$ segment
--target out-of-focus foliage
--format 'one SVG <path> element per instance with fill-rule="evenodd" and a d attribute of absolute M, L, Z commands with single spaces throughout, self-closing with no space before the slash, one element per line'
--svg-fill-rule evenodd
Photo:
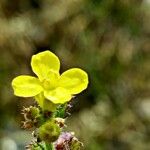
<path fill-rule="evenodd" d="M 62 70 L 61 72 L 71 67 L 80 67 L 88 72 L 90 79 L 90 83 L 89 88 L 74 100 L 76 106 L 73 111 L 73 114 L 68 124 L 71 130 L 75 130 L 77 134 L 85 144 L 85 150 L 148 150 L 150 146 L 150 77 L 150 0 L 12 0 L 1 0 L 0 3 L 0 98 L 0 149 L 7 150 L 25 149 L 23 147 L 30 139 L 30 135 L 26 132 L 24 133 L 19 126 L 21 119 L 20 110 L 23 105 L 29 105 L 30 102 L 21 98 L 14 97 L 11 87 L 11 80 L 16 76 L 22 74 L 31 74 L 31 68 L 28 67 L 32 54 L 48 49 L 56 53 L 62 61 Z"/>

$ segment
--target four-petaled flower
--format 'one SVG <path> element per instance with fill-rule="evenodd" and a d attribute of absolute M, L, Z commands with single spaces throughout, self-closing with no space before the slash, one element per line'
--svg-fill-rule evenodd
<path fill-rule="evenodd" d="M 12 84 L 13 90 L 14 88 L 14 93 L 16 96 L 27 97 L 35 97 L 38 102 L 41 103 L 40 100 L 42 99 L 46 99 L 50 101 L 55 104 L 62 104 L 70 100 L 74 94 L 77 94 L 87 88 L 88 82 L 88 76 L 86 72 L 78 68 L 73 68 L 66 71 L 60 75 L 59 72 L 60 66 L 60 62 L 57 56 L 51 52 L 47 50 L 47 51 L 42 52 L 32 56 L 31 62 L 31 66 L 33 71 L 38 77 L 38 78 L 26 75 L 22 75 L 17 77 L 13 79 Z"/>

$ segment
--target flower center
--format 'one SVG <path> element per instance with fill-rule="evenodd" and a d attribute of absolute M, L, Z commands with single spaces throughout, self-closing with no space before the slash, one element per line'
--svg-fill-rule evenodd
<path fill-rule="evenodd" d="M 55 88 L 56 88 L 57 85 L 57 81 L 55 80 L 46 79 L 44 80 L 43 80 L 42 84 L 44 89 L 47 90 L 51 90 Z"/>
<path fill-rule="evenodd" d="M 42 82 L 42 85 L 45 90 L 51 90 L 56 88 L 58 84 L 59 76 L 60 75 L 52 70 L 51 69 L 45 78 Z"/>

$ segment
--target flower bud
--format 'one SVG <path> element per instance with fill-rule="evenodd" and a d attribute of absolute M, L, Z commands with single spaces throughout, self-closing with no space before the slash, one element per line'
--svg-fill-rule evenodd
<path fill-rule="evenodd" d="M 57 140 L 60 134 L 60 126 L 59 128 L 58 124 L 56 124 L 53 120 L 49 120 L 51 121 L 48 121 L 42 125 L 39 129 L 39 138 L 44 141 L 48 143 L 49 143 L 53 142 Z"/>
<path fill-rule="evenodd" d="M 29 107 L 25 108 L 27 107 L 23 107 L 22 112 L 22 113 L 24 116 L 25 120 L 32 120 L 39 116 L 39 109 L 37 107 L 31 106 Z"/>
<path fill-rule="evenodd" d="M 74 133 L 70 132 L 61 132 L 63 133 L 59 136 L 58 140 L 54 143 L 55 147 L 56 150 L 63 150 L 67 148 L 67 149 L 72 150 L 82 150 L 80 149 L 84 146 L 83 145 L 74 135 Z"/>
<path fill-rule="evenodd" d="M 65 126 L 66 126 L 65 123 L 65 119 L 61 118 L 55 118 L 55 121 L 59 126 L 61 128 Z"/>
<path fill-rule="evenodd" d="M 24 121 L 22 121 L 22 128 L 26 129 L 30 129 L 37 126 L 38 122 L 38 118 L 40 115 L 40 113 L 39 108 L 32 106 L 28 107 L 24 107 L 23 106 L 22 113 L 24 117 Z"/>
<path fill-rule="evenodd" d="M 38 117 L 40 113 L 39 108 L 30 106 L 30 109 L 32 118 L 34 118 Z"/>

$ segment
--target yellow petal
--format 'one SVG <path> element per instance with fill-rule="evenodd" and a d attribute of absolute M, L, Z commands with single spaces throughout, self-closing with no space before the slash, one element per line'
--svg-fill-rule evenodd
<path fill-rule="evenodd" d="M 74 68 L 70 69 L 66 71 L 62 74 L 60 78 L 59 85 L 60 87 L 64 87 L 65 89 L 70 90 L 68 91 L 72 94 L 77 94 L 81 92 L 82 91 L 87 88 L 88 82 L 88 76 L 86 72 L 78 68 Z"/>
<path fill-rule="evenodd" d="M 71 94 L 65 89 L 61 87 L 59 87 L 53 90 L 45 91 L 44 90 L 44 95 L 47 99 L 56 104 L 62 104 L 70 100 L 71 100 Z"/>
<path fill-rule="evenodd" d="M 41 52 L 37 54 L 32 56 L 31 62 L 31 66 L 34 73 L 38 76 L 41 81 L 46 78 L 49 71 L 52 70 L 56 72 L 59 72 L 60 66 L 60 62 L 57 56 L 53 53 L 47 50 L 48 51 Z"/>
<path fill-rule="evenodd" d="M 19 76 L 13 79 L 12 84 L 13 90 L 14 88 L 14 93 L 16 96 L 27 97 L 31 97 L 36 95 L 40 93 L 43 89 L 40 84 L 40 82 L 37 78 L 30 76 L 24 75 L 20 75 L 22 76 Z"/>

